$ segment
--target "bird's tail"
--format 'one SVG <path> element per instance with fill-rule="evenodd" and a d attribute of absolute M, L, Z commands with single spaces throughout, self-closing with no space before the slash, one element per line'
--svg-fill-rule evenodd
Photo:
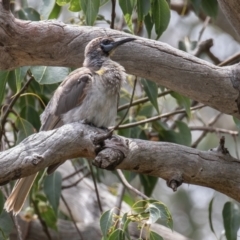
<path fill-rule="evenodd" d="M 7 212 L 13 211 L 13 214 L 16 215 L 20 212 L 22 208 L 28 194 L 36 178 L 38 173 L 34 174 L 24 178 L 19 179 L 16 183 L 10 195 L 6 201 L 4 207 L 5 208 Z"/>

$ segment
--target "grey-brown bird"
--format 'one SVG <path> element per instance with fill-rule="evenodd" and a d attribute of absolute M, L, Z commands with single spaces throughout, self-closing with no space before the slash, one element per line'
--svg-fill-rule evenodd
<path fill-rule="evenodd" d="M 121 83 L 126 79 L 125 69 L 116 62 L 111 60 L 110 56 L 117 47 L 127 42 L 135 40 L 134 38 L 126 38 L 117 40 L 107 37 L 100 37 L 92 40 L 85 48 L 85 59 L 83 65 L 83 67 L 72 72 L 59 86 L 41 116 L 41 131 L 51 130 L 59 127 L 65 124 L 80 121 L 92 124 L 97 127 L 102 127 L 106 128 L 114 124 L 117 113 L 117 108 Z M 15 215 L 19 213 L 38 173 L 24 178 L 17 181 L 12 191 L 5 204 L 6 211 L 12 211 Z M 48 173 L 52 173 L 60 164 L 56 164 L 48 167 Z"/>

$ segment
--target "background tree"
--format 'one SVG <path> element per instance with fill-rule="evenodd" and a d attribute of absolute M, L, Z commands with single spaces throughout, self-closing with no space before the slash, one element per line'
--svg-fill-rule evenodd
<path fill-rule="evenodd" d="M 114 231 L 110 219 L 119 212 L 108 211 L 103 215 L 100 222 L 102 234 L 110 239 L 115 239 L 117 235 L 124 239 L 125 228 L 130 220 L 143 222 L 147 219 L 151 223 L 157 221 L 172 228 L 171 216 L 167 207 L 172 211 L 175 230 L 192 239 L 212 239 L 214 234 L 220 239 L 237 239 L 237 232 L 239 228 L 239 173 L 238 150 L 238 132 L 236 128 L 239 124 L 238 74 L 239 68 L 239 54 L 235 54 L 239 46 L 239 5 L 237 0 L 226 1 L 174 1 L 168 2 L 164 0 L 110 1 L 99 0 L 89 1 L 19 1 L 11 2 L 10 8 L 14 18 L 9 11 L 9 1 L 2 0 L 0 7 L 0 79 L 1 127 L 0 184 L 5 183 L 43 169 L 52 163 L 76 157 L 72 165 L 67 162 L 53 175 L 45 177 L 43 173 L 36 183 L 30 196 L 30 206 L 22 215 L 24 219 L 31 220 L 30 223 L 8 215 L 2 210 L 5 198 L 10 191 L 10 186 L 1 187 L 0 204 L 0 226 L 1 238 L 5 238 L 13 231 L 21 238 L 31 239 L 31 234 L 38 235 L 39 239 L 57 239 L 58 233 L 50 229 L 57 229 L 64 238 L 77 234 L 75 239 L 99 239 L 100 235 L 95 219 L 103 211 L 116 206 L 115 211 L 122 205 L 122 212 L 129 212 L 129 205 L 136 211 L 140 209 L 143 212 L 139 215 L 122 215 L 119 226 L 123 229 Z M 95 146 L 92 139 L 99 135 L 102 131 L 77 123 L 50 132 L 35 134 L 40 128 L 39 116 L 58 85 L 70 71 L 82 64 L 84 48 L 92 38 L 105 35 L 116 37 L 128 36 L 126 33 L 134 34 L 137 39 L 132 48 L 120 48 L 113 58 L 122 64 L 130 74 L 127 82 L 123 87 L 119 110 L 119 122 L 131 101 L 127 117 L 115 133 L 129 139 L 117 138 L 106 142 L 106 149 L 95 156 Z M 126 179 L 146 195 L 158 200 L 134 203 L 144 195 L 136 191 L 124 190 L 127 185 L 117 184 L 118 180 L 113 173 L 91 167 L 86 159 L 80 157 L 95 158 L 95 165 L 105 168 L 118 168 L 131 171 L 124 172 Z M 92 194 L 94 187 L 88 177 L 92 172 L 98 180 L 111 188 L 113 195 L 117 195 L 117 201 L 102 184 L 98 184 L 100 199 Z M 158 226 L 155 231 L 165 239 L 187 239 Z M 195 184 L 208 187 L 208 189 L 184 185 L 173 195 L 159 179 L 160 177 L 167 181 L 167 185 L 175 191 L 183 183 Z M 139 237 L 146 238 L 145 233 L 136 233 L 131 226 L 129 233 L 132 239 Z M 54 18 L 62 20 L 66 24 L 55 21 L 39 21 Z M 226 137 L 231 156 L 225 147 L 223 135 Z M 149 38 L 167 42 L 175 48 Z M 162 239 L 151 233 L 150 239 Z M 228 26 L 225 16 L 229 19 L 233 27 Z M 136 88 L 133 92 L 135 79 L 137 79 Z M 122 163 L 115 162 L 120 156 Z M 10 238 L 17 239 L 13 232 Z M 236 200 L 229 200 L 226 195 Z M 73 225 L 67 220 L 73 220 Z M 39 221 L 34 220 L 36 215 Z M 98 27 L 86 27 L 93 25 Z"/>

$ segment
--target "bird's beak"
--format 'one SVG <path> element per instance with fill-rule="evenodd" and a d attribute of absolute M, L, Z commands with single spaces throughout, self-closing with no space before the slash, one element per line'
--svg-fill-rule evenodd
<path fill-rule="evenodd" d="M 135 38 L 126 38 L 113 42 L 109 43 L 111 44 L 105 45 L 101 45 L 101 46 L 105 53 L 106 52 L 110 52 L 119 46 L 127 42 L 133 41 L 137 39 Z"/>

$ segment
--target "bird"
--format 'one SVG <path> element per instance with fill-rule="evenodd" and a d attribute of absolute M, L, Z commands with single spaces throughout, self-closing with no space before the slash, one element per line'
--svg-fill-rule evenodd
<path fill-rule="evenodd" d="M 48 104 L 40 117 L 41 123 L 40 131 L 46 131 L 58 128 L 65 124 L 81 121 L 99 128 L 107 128 L 115 123 L 119 98 L 120 89 L 122 84 L 126 78 L 126 73 L 124 67 L 110 58 L 116 48 L 125 43 L 136 40 L 135 38 L 129 37 L 123 38 L 99 37 L 90 41 L 85 48 L 83 67 L 75 70 L 66 77 L 56 90 Z M 16 216 L 21 210 L 38 173 L 19 179 L 16 183 L 11 193 L 5 203 L 4 207 L 7 212 L 12 211 Z M 50 174 L 61 164 L 55 164 L 48 167 L 47 173 Z"/>

